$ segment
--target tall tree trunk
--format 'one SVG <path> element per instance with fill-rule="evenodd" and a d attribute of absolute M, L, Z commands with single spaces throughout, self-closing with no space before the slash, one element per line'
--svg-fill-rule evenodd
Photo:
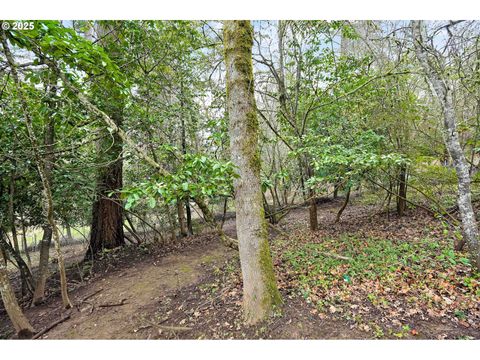
<path fill-rule="evenodd" d="M 1 37 L 2 43 L 7 61 L 11 69 L 12 77 L 15 83 L 21 106 L 25 120 L 28 136 L 34 152 L 37 168 L 42 182 L 43 192 L 42 207 L 48 222 L 52 229 L 53 236 L 58 263 L 60 277 L 62 301 L 65 308 L 71 308 L 72 305 L 68 296 L 67 282 L 63 256 L 61 252 L 60 239 L 59 232 L 55 222 L 51 187 L 49 179 L 45 170 L 46 160 L 41 158 L 39 151 L 38 142 L 33 129 L 33 125 L 27 102 L 24 95 L 20 81 L 18 77 L 17 68 L 9 48 L 5 32 L 1 31 Z"/>
<path fill-rule="evenodd" d="M 35 290 L 32 301 L 33 305 L 38 305 L 44 302 L 46 284 L 49 274 L 49 259 L 52 236 L 52 226 L 46 221 L 42 226 L 43 230 L 42 240 L 40 241 L 39 262 L 37 273 L 37 277 Z M 45 175 L 51 185 L 53 183 L 52 174 L 54 160 L 55 123 L 53 115 L 46 118 L 44 134 L 44 143 L 45 153 L 44 157 L 45 163 Z M 50 96 L 46 101 L 49 108 L 53 110 L 53 105 L 50 100 L 50 97 L 54 95 L 55 87 L 50 87 Z"/>
<path fill-rule="evenodd" d="M 99 173 L 96 182 L 96 196 L 92 206 L 92 219 L 89 245 L 86 255 L 86 259 L 94 258 L 104 249 L 116 248 L 125 244 L 123 228 L 123 207 L 119 192 L 123 185 L 123 162 L 122 158 L 123 146 L 123 141 L 117 132 L 112 134 L 104 128 L 105 137 L 97 142 L 97 147 L 100 161 L 107 164 Z M 106 83 L 94 89 L 95 95 L 100 103 L 99 108 L 109 115 L 116 127 L 121 127 L 123 122 L 124 101 L 115 84 Z M 120 56 L 111 44 L 116 32 L 99 23 L 95 25 L 101 43 L 110 57 L 114 59 Z"/>
<path fill-rule="evenodd" d="M 407 167 L 404 163 L 403 165 L 401 165 L 398 177 L 398 184 L 397 207 L 397 212 L 399 216 L 403 216 L 406 209 L 407 186 Z"/>
<path fill-rule="evenodd" d="M 19 338 L 31 338 L 34 332 L 33 328 L 26 317 L 24 315 L 18 303 L 13 290 L 11 286 L 6 267 L 0 264 L 0 291 L 1 295 L 4 305 L 6 311 L 14 327 Z"/>
<path fill-rule="evenodd" d="M 190 199 L 191 198 L 187 197 L 184 202 L 185 207 L 186 211 L 186 220 L 187 224 L 186 224 L 189 236 L 193 235 L 193 230 L 191 212 L 190 203 Z M 182 151 L 183 155 L 187 155 L 186 129 L 184 115 L 182 111 L 181 122 L 181 139 Z M 182 94 L 181 104 L 182 110 L 184 105 L 183 100 L 183 82 L 181 85 L 181 96 Z"/>
<path fill-rule="evenodd" d="M 37 273 L 35 291 L 33 296 L 32 305 L 40 305 L 44 300 L 46 284 L 49 274 L 49 259 L 52 236 L 52 229 L 46 218 L 44 224 L 42 225 L 43 231 L 42 239 L 40 243 L 39 262 Z M 55 117 L 51 114 L 45 118 L 44 141 L 44 173 L 51 187 L 53 183 L 52 171 L 55 158 L 54 154 L 55 148 L 54 142 L 55 140 Z M 48 96 L 45 101 L 47 108 L 53 112 L 55 107 L 52 100 L 56 92 L 56 87 L 51 85 L 48 91 Z"/>
<path fill-rule="evenodd" d="M 276 306 L 281 305 L 281 297 L 276 284 L 268 240 L 268 233 L 263 209 L 260 176 L 261 161 L 258 146 L 259 127 L 254 96 L 252 58 L 253 28 L 249 21 L 224 21 L 224 42 L 226 70 L 227 98 L 227 108 L 229 120 L 230 146 L 232 163 L 236 166 L 239 177 L 234 179 L 237 233 L 243 281 L 243 304 L 246 323 L 253 324 L 266 318 Z"/>
<path fill-rule="evenodd" d="M 412 21 L 413 40 L 417 57 L 427 76 L 429 82 L 437 97 L 443 112 L 444 139 L 449 153 L 452 158 L 454 167 L 458 178 L 458 197 L 457 201 L 463 229 L 463 235 L 468 246 L 472 265 L 475 270 L 480 270 L 480 258 L 479 231 L 472 205 L 471 196 L 469 168 L 465 155 L 461 146 L 457 129 L 456 119 L 451 84 L 448 78 L 445 77 L 442 71 L 435 68 L 443 63 L 442 55 L 436 53 L 437 57 L 435 63 L 431 59 L 429 53 L 434 53 L 437 51 L 431 48 L 424 40 L 423 33 L 423 21 Z"/>

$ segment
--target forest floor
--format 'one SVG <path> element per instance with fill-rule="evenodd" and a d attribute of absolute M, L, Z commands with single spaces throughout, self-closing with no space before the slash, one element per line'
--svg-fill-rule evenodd
<path fill-rule="evenodd" d="M 152 244 L 134 249 L 130 247 L 106 253 L 103 259 L 92 265 L 75 265 L 81 255 L 71 252 L 67 262 L 69 266 L 70 295 L 75 305 L 73 309 L 62 310 L 58 291 L 51 294 L 44 305 L 24 310 L 35 329 L 40 331 L 59 319 L 70 317 L 40 337 L 47 339 L 197 339 L 261 338 L 282 339 L 363 339 L 386 338 L 427 339 L 480 339 L 480 294 L 479 277 L 470 274 L 468 260 L 464 254 L 451 251 L 453 235 L 437 220 L 421 209 L 411 210 L 403 217 L 378 212 L 378 208 L 354 201 L 345 211 L 340 222 L 334 225 L 335 214 L 342 203 L 338 200 L 319 204 L 319 230 L 313 233 L 308 230 L 308 208 L 293 209 L 270 233 L 273 258 L 277 279 L 284 303 L 280 312 L 258 326 L 243 325 L 241 306 L 241 278 L 237 253 L 223 246 L 215 235 L 207 234 L 195 235 L 164 246 Z M 0 338 L 11 336 L 12 330 L 4 310 L 0 307 Z M 225 229 L 232 237 L 235 233 L 235 224 L 232 218 L 225 223 Z M 50 285 L 55 286 L 59 281 L 52 277 Z"/>

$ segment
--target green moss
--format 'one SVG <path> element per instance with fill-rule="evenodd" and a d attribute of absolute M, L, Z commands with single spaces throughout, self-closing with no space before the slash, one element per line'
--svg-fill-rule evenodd
<path fill-rule="evenodd" d="M 252 60 L 253 28 L 249 20 L 235 21 L 235 26 L 230 26 L 231 24 L 224 25 L 224 44 L 225 58 L 232 62 L 239 76 L 235 81 L 227 78 L 227 99 L 231 90 L 237 88 L 246 91 L 251 110 L 247 112 L 245 121 L 246 127 L 246 132 L 245 141 L 242 147 L 242 153 L 248 159 L 252 169 L 255 174 L 259 174 L 261 169 L 261 159 L 258 147 L 258 140 L 259 124 L 256 112 L 256 107 L 254 95 L 254 85 Z"/>
<path fill-rule="evenodd" d="M 247 113 L 246 125 L 247 127 L 247 133 L 246 140 L 243 145 L 242 150 L 243 154 L 249 161 L 250 166 L 253 172 L 258 175 L 260 174 L 261 166 L 261 160 L 260 153 L 258 147 L 258 136 L 259 126 L 257 117 L 255 111 L 251 111 Z"/>
<path fill-rule="evenodd" d="M 229 72 L 227 70 L 227 99 L 231 97 L 231 92 L 239 90 L 246 93 L 249 109 L 245 115 L 244 124 L 242 124 L 244 133 L 244 141 L 241 150 L 242 154 L 248 161 L 251 170 L 255 176 L 259 178 L 261 167 L 261 159 L 258 144 L 259 124 L 256 111 L 256 107 L 254 95 L 254 87 L 252 57 L 253 29 L 250 21 L 237 21 L 234 23 L 226 23 L 224 27 L 224 45 L 225 56 L 228 66 L 234 66 L 237 77 L 231 80 Z M 281 297 L 276 282 L 273 269 L 273 265 L 268 242 L 268 232 L 264 221 L 259 235 L 260 243 L 259 253 L 260 269 L 265 286 L 265 291 L 261 300 L 263 309 L 268 312 L 282 303 Z M 263 208 L 261 206 L 259 217 L 264 220 Z M 260 192 L 258 202 L 262 202 Z"/>
<path fill-rule="evenodd" d="M 282 300 L 277 285 L 273 269 L 273 264 L 267 237 L 268 233 L 267 231 L 265 222 L 263 222 L 263 226 L 261 239 L 260 250 L 260 265 L 263 278 L 266 289 L 264 296 L 262 300 L 262 305 L 267 309 L 271 307 L 275 308 L 280 306 L 282 304 Z"/>

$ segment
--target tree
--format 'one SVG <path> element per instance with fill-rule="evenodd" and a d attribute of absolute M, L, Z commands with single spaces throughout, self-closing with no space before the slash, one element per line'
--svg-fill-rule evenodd
<path fill-rule="evenodd" d="M 108 129 L 102 126 L 103 135 L 98 142 L 99 162 L 106 165 L 100 167 L 96 183 L 95 197 L 92 207 L 92 217 L 89 246 L 85 258 L 96 257 L 101 250 L 115 248 L 125 244 L 123 226 L 123 208 L 120 194 L 123 184 L 123 161 L 122 157 L 123 147 L 123 142 L 120 136 L 116 133 L 109 135 Z M 105 81 L 101 81 L 93 89 L 98 107 L 107 113 L 119 128 L 123 125 L 124 98 L 118 86 L 107 78 Z M 97 31 L 97 36 L 101 44 L 112 61 L 119 60 L 119 50 L 116 42 L 119 35 L 117 31 L 106 24 L 98 23 L 94 27 Z"/>
<path fill-rule="evenodd" d="M 33 129 L 32 119 L 24 93 L 17 72 L 17 66 L 10 51 L 6 35 L 3 29 L 0 34 L 4 52 L 11 70 L 13 81 L 14 81 L 24 117 L 29 139 L 31 143 L 35 157 L 36 165 L 38 171 L 42 182 L 43 190 L 43 200 L 42 204 L 45 216 L 52 229 L 52 233 L 55 244 L 55 248 L 57 257 L 60 276 L 61 290 L 63 305 L 67 309 L 73 307 L 68 295 L 67 282 L 64 262 L 61 250 L 59 230 L 56 224 L 55 219 L 51 186 L 49 179 L 45 170 L 45 160 L 41 158 L 39 151 L 38 142 Z"/>
<path fill-rule="evenodd" d="M 237 235 L 238 239 L 243 282 L 243 297 L 245 318 L 247 322 L 253 324 L 267 317 L 272 311 L 274 307 L 280 305 L 281 299 L 276 283 L 268 241 L 268 233 L 265 221 L 260 180 L 260 156 L 258 148 L 259 127 L 254 96 L 254 90 L 252 58 L 253 28 L 249 21 L 225 21 L 224 26 L 224 47 L 226 68 L 227 90 L 227 107 L 229 126 L 231 159 L 237 169 L 239 177 L 234 179 Z"/>
<path fill-rule="evenodd" d="M 54 82 L 50 80 L 47 86 L 47 94 L 48 94 L 46 102 L 49 113 L 45 120 L 44 141 L 45 150 L 44 163 L 45 163 L 44 170 L 45 175 L 50 185 L 53 184 L 53 179 L 52 172 L 54 160 L 55 140 L 55 117 L 51 115 L 54 112 L 53 97 L 56 91 L 56 86 L 52 84 Z M 46 283 L 49 271 L 49 261 L 50 249 L 53 231 L 50 223 L 45 219 L 43 226 L 43 232 L 42 239 L 40 243 L 40 252 L 37 278 L 32 302 L 34 305 L 38 305 L 44 301 Z"/>
<path fill-rule="evenodd" d="M 426 41 L 424 33 L 425 29 L 422 21 L 412 21 L 411 25 L 415 52 L 418 60 L 423 69 L 441 108 L 443 115 L 444 137 L 445 144 L 453 160 L 453 164 L 458 178 L 458 196 L 457 201 L 465 239 L 470 251 L 472 264 L 475 269 L 480 270 L 480 256 L 479 231 L 472 205 L 471 194 L 471 186 L 470 169 L 460 142 L 453 99 L 452 86 L 452 82 L 448 76 L 448 72 L 445 68 L 445 60 L 442 54 Z"/>
<path fill-rule="evenodd" d="M 0 262 L 0 292 L 5 308 L 10 319 L 16 331 L 19 338 L 30 338 L 33 334 L 34 330 L 25 316 L 19 306 L 13 290 L 10 283 L 6 266 Z M 4 236 L 1 233 L 0 236 Z"/>

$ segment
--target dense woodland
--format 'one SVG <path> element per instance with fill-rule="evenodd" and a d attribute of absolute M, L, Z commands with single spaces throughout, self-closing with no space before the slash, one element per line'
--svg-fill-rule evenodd
<path fill-rule="evenodd" d="M 0 31 L 0 338 L 368 338 L 480 339 L 480 236 L 477 218 L 480 196 L 480 21 L 126 21 L 9 21 Z"/>

